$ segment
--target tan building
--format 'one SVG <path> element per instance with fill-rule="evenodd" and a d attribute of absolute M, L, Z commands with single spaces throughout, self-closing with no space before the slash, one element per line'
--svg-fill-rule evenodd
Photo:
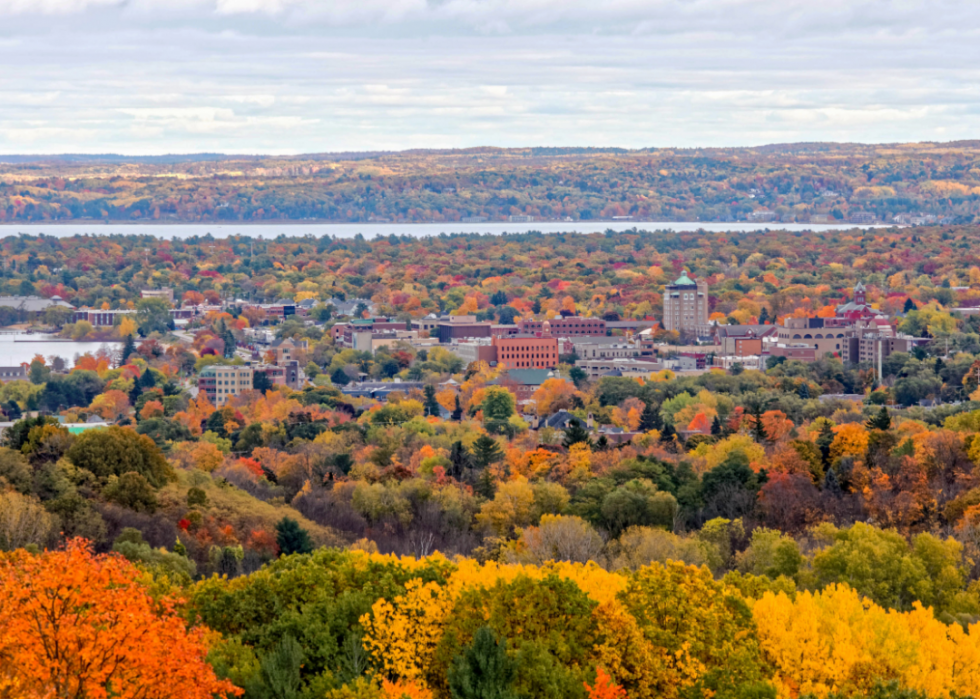
<path fill-rule="evenodd" d="M 172 288 L 162 288 L 160 289 L 145 289 L 141 290 L 141 298 L 160 298 L 165 300 L 172 305 L 174 298 L 174 293 Z"/>
<path fill-rule="evenodd" d="M 199 390 L 204 391 L 213 405 L 221 407 L 232 397 L 253 389 L 253 369 L 248 366 L 224 365 L 211 365 L 203 369 L 199 374 L 198 383 Z"/>
<path fill-rule="evenodd" d="M 692 280 L 685 270 L 676 281 L 666 286 L 664 293 L 663 310 L 664 314 L 663 325 L 666 330 L 679 332 L 682 337 L 698 337 L 710 335 L 708 320 L 708 286 L 705 282 Z"/>

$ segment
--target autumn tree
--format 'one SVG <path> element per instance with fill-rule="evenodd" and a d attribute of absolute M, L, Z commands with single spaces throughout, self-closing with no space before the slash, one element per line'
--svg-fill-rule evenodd
<path fill-rule="evenodd" d="M 219 680 L 205 658 L 208 650 L 206 628 L 189 629 L 175 610 L 177 601 L 167 596 L 156 602 L 138 580 L 140 571 L 117 555 L 94 555 L 86 543 L 73 539 L 64 549 L 33 555 L 21 550 L 0 562 L 0 693 L 13 697 L 115 697 L 119 699 L 168 699 L 177 695 L 191 699 L 210 699 L 216 694 L 242 694 L 229 681 Z"/>

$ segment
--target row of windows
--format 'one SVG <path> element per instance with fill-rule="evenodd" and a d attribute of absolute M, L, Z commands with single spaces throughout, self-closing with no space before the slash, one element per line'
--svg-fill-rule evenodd
<path fill-rule="evenodd" d="M 794 334 L 792 339 L 834 339 L 835 337 L 832 333 L 827 333 L 826 338 L 821 334 L 817 334 L 814 336 L 810 334 L 806 334 L 802 336 L 802 338 L 800 334 Z M 835 338 L 839 339 L 844 338 L 844 334 L 837 334 Z"/>

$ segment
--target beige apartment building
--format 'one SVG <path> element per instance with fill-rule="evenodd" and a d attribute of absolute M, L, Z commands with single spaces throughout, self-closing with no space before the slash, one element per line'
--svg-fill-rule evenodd
<path fill-rule="evenodd" d="M 198 388 L 205 393 L 212 404 L 221 408 L 231 397 L 253 389 L 253 369 L 248 366 L 224 365 L 211 365 L 201 370 L 198 380 Z"/>

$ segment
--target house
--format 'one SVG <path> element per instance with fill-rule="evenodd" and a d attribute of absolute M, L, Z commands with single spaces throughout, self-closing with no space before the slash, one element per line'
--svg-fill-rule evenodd
<path fill-rule="evenodd" d="M 524 403 L 532 399 L 534 393 L 547 379 L 556 377 L 556 373 L 548 369 L 539 368 L 529 369 L 510 369 L 500 375 L 489 383 L 495 385 L 506 387 L 515 395 L 518 403 Z"/>
<path fill-rule="evenodd" d="M 397 391 L 406 394 L 413 390 L 422 390 L 423 386 L 422 382 L 393 381 L 391 382 L 374 381 L 354 383 L 341 387 L 341 392 L 346 395 L 354 397 L 370 398 L 382 402 L 386 401 L 389 395 Z"/>

